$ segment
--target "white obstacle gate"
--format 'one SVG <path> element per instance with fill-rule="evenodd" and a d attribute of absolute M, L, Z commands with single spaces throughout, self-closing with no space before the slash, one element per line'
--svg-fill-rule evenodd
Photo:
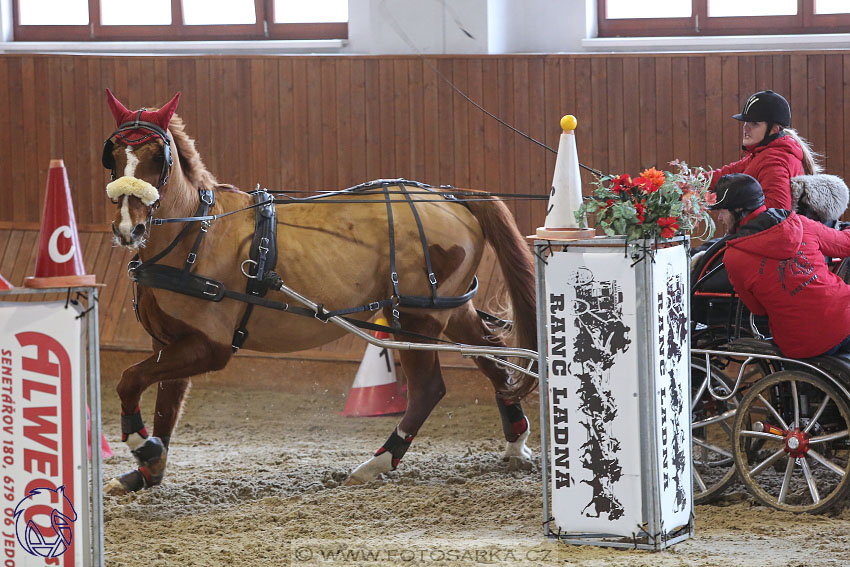
<path fill-rule="evenodd" d="M 93 286 L 58 289 L 38 289 L 16 288 L 0 292 L 0 412 L 2 463 L 2 547 L 4 564 L 18 567 L 53 564 L 69 567 L 102 567 L 104 546 L 102 488 L 98 307 L 98 288 Z M 91 460 L 87 455 L 87 403 L 91 411 Z M 60 295 L 65 299 L 54 301 L 39 301 L 45 294 Z"/>

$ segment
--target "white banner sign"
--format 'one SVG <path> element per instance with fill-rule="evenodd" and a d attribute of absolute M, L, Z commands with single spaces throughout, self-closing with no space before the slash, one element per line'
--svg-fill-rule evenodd
<path fill-rule="evenodd" d="M 653 272 L 653 311 L 657 314 L 653 319 L 654 354 L 656 383 L 657 447 L 660 466 L 659 490 L 661 505 L 662 525 L 672 528 L 688 523 L 692 506 L 691 445 L 689 371 L 689 325 L 688 321 L 689 293 L 686 286 L 688 265 L 684 245 L 656 250 Z"/>
<path fill-rule="evenodd" d="M 632 534 L 642 522 L 640 432 L 636 335 L 635 273 L 630 260 L 621 253 L 591 253 L 555 252 L 547 259 L 546 277 L 550 413 L 552 509 L 556 525 L 561 529 L 573 532 Z"/>
<path fill-rule="evenodd" d="M 63 302 L 41 303 L 0 303 L 0 413 L 2 460 L 2 556 L 6 566 L 24 567 L 54 565 L 69 567 L 83 565 L 83 556 L 88 553 L 87 530 L 82 527 L 89 524 L 89 507 L 86 488 L 83 484 L 82 461 L 85 425 L 81 396 L 81 355 L 83 323 L 76 308 Z"/>

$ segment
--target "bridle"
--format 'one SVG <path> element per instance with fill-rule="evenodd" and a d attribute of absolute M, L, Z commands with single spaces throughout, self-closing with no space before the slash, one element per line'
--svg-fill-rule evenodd
<path fill-rule="evenodd" d="M 117 176 L 115 160 L 112 152 L 114 148 L 113 138 L 117 137 L 129 145 L 138 145 L 151 139 L 158 138 L 163 142 L 164 159 L 162 168 L 156 188 L 158 190 L 167 183 L 171 168 L 173 164 L 169 134 L 164 129 L 154 123 L 140 120 L 141 113 L 147 109 L 141 108 L 137 112 L 135 121 L 122 123 L 105 141 L 102 156 L 102 163 L 105 168 L 111 171 L 111 180 L 115 180 Z M 134 130 L 141 130 L 149 132 L 135 139 L 121 133 Z"/>

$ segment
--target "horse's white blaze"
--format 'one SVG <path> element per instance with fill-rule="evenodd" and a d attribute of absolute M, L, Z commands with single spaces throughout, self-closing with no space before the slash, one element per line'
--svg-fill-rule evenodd
<path fill-rule="evenodd" d="M 129 238 L 134 227 L 130 217 L 129 204 L 129 196 L 125 195 L 122 199 L 121 212 L 121 220 L 118 227 L 118 231 L 124 236 Z"/>
<path fill-rule="evenodd" d="M 139 163 L 139 159 L 135 155 L 131 146 L 126 146 L 125 151 L 127 160 L 124 172 L 124 176 L 130 177 L 134 177 L 135 170 Z"/>

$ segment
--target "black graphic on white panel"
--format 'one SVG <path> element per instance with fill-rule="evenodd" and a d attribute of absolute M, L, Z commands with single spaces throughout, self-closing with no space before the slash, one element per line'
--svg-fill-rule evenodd
<path fill-rule="evenodd" d="M 658 294 L 660 323 L 666 324 L 666 341 L 661 340 L 659 346 L 659 354 L 661 362 L 661 373 L 668 378 L 667 388 L 662 388 L 662 426 L 663 458 L 665 470 L 663 482 L 666 489 L 672 479 L 675 486 L 676 512 L 685 509 L 687 502 L 686 492 L 684 483 L 688 480 L 685 470 L 686 462 L 684 425 L 681 421 L 685 400 L 680 373 L 683 349 L 687 339 L 687 317 L 685 311 L 685 286 L 681 274 L 674 275 L 668 272 L 667 278 L 666 301 L 664 292 Z M 673 466 L 674 472 L 671 479 L 667 469 L 668 457 Z M 669 392 L 669 409 L 667 403 L 665 392 Z"/>
<path fill-rule="evenodd" d="M 617 354 L 627 351 L 631 342 L 629 335 L 630 328 L 623 323 L 623 294 L 616 280 L 595 282 L 592 270 L 582 267 L 571 274 L 567 281 L 575 288 L 575 299 L 572 306 L 573 323 L 577 330 L 573 344 L 574 350 L 569 372 L 578 380 L 579 422 L 585 429 L 587 440 L 581 447 L 581 463 L 583 468 L 591 472 L 591 480 L 580 480 L 592 488 L 592 498 L 581 511 L 588 517 L 599 517 L 605 514 L 610 521 L 624 516 L 623 504 L 615 497 L 614 485 L 622 478 L 622 469 L 617 454 L 621 449 L 620 442 L 611 433 L 613 422 L 617 415 L 618 409 L 610 387 L 610 370 L 615 364 Z"/>

